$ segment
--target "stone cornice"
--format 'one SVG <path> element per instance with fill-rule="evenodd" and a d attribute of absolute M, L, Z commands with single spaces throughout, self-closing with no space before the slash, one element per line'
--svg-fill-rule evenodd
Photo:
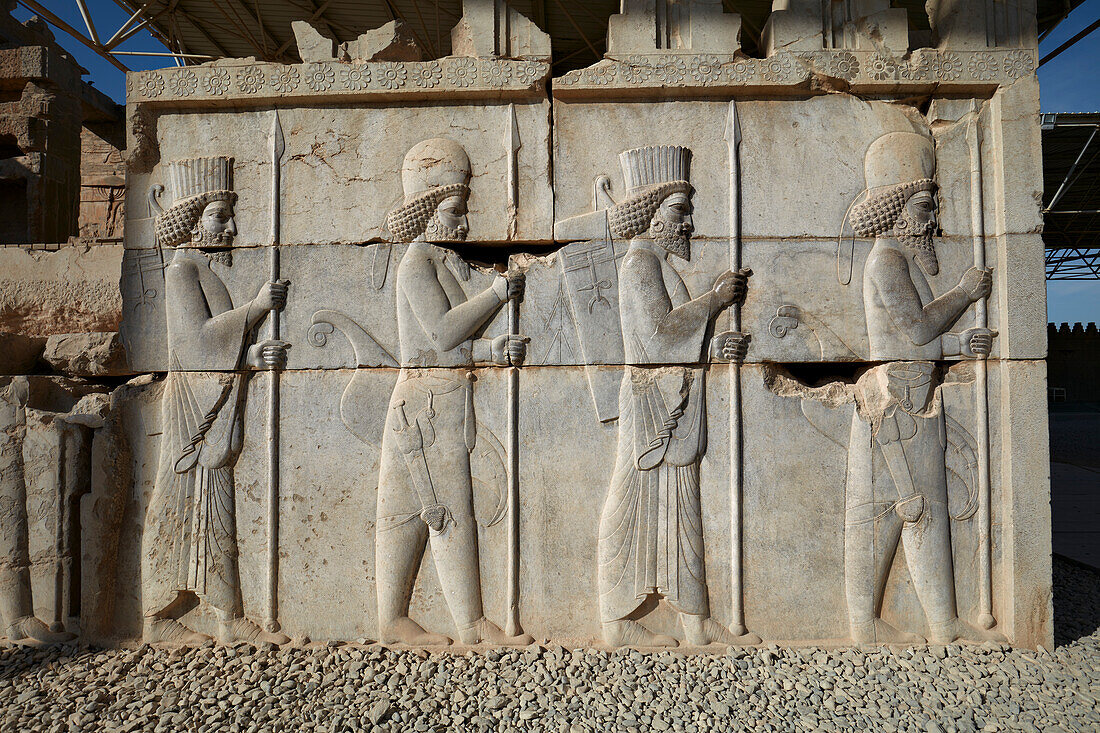
<path fill-rule="evenodd" d="M 1029 49 L 938 50 L 924 47 L 902 57 L 877 51 L 833 50 L 794 53 L 780 52 L 762 60 L 738 54 L 728 55 L 668 53 L 636 54 L 606 59 L 590 67 L 573 71 L 553 80 L 554 96 L 563 98 L 613 94 L 652 94 L 656 89 L 668 95 L 735 94 L 739 91 L 777 93 L 825 89 L 866 93 L 905 91 L 992 91 L 998 86 L 1035 73 L 1036 53 Z"/>
<path fill-rule="evenodd" d="M 188 67 L 131 73 L 127 75 L 127 102 L 131 104 L 177 106 L 196 103 L 268 104 L 278 102 L 338 102 L 356 100 L 462 99 L 467 98 L 544 96 L 544 84 L 549 72 L 549 63 L 538 61 L 453 57 L 417 62 L 377 62 L 349 63 L 334 61 L 288 65 L 237 60 Z"/>

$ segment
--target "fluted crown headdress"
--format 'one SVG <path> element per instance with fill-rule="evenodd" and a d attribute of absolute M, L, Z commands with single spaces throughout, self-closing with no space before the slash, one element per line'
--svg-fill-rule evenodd
<path fill-rule="evenodd" d="M 154 231 L 159 246 L 173 247 L 190 239 L 192 230 L 207 205 L 214 201 L 225 200 L 235 203 L 236 195 L 232 190 L 232 178 L 233 158 L 219 157 L 188 159 L 168 163 L 168 180 L 172 201 L 171 206 L 157 215 L 154 221 Z"/>
<path fill-rule="evenodd" d="M 173 198 L 173 204 L 187 198 L 214 191 L 233 191 L 232 178 L 233 158 L 219 157 L 200 158 L 169 162 L 168 167 L 169 190 Z"/>
<path fill-rule="evenodd" d="M 647 146 L 624 151 L 619 155 L 627 195 L 629 196 L 641 189 L 657 184 L 683 181 L 690 182 L 690 164 L 692 153 L 690 149 L 680 146 Z"/>

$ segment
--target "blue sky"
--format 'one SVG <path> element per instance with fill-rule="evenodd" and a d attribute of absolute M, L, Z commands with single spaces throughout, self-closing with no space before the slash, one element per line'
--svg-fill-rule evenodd
<path fill-rule="evenodd" d="M 1039 69 L 1041 108 L 1042 112 L 1100 112 L 1100 75 L 1097 68 L 1100 63 L 1100 28 Z M 1047 283 L 1048 309 L 1048 322 L 1100 321 L 1100 281 L 1055 281 Z M 1100 16 L 1100 0 L 1086 0 L 1040 44 L 1040 57 L 1051 52 Z"/>
<path fill-rule="evenodd" d="M 1100 29 L 1039 69 L 1041 88 L 1041 107 L 1043 112 L 1100 112 L 1100 82 L 1097 68 L 1100 63 Z M 1048 282 L 1048 321 L 1100 321 L 1100 282 L 1090 281 Z M 120 102 L 124 101 L 124 76 L 116 68 L 59 30 L 54 29 L 56 38 L 89 72 L 88 79 L 108 95 Z M 1040 44 L 1040 56 L 1045 55 L 1100 16 L 1100 0 L 1086 0 Z M 100 38 L 109 38 L 125 21 L 128 15 L 111 0 L 88 0 Z M 75 28 L 84 29 L 84 24 L 74 0 L 39 0 L 47 7 Z M 143 31 L 119 46 L 120 51 L 166 51 L 148 32 Z M 122 61 L 134 70 L 171 66 L 171 60 L 164 58 L 130 56 Z M 21 20 L 32 15 L 20 5 L 14 13 Z"/>

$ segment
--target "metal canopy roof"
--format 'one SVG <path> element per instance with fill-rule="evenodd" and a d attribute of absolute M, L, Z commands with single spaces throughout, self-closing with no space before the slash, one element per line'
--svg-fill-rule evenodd
<path fill-rule="evenodd" d="M 462 14 L 462 0 L 112 0 L 132 15 L 130 21 L 107 41 L 96 38 L 81 40 L 122 67 L 112 49 L 145 26 L 185 63 L 198 63 L 211 58 L 252 56 L 265 61 L 299 62 L 291 21 L 309 20 L 324 34 L 340 42 L 353 41 L 358 35 L 396 19 L 405 20 L 430 58 L 450 54 L 450 31 Z M 555 75 L 593 64 L 604 55 L 608 17 L 620 11 L 620 0 L 506 0 L 507 4 L 530 19 L 551 36 Z M 771 0 L 722 0 L 726 11 L 742 15 L 742 46 L 748 55 L 759 55 L 759 38 L 772 6 Z M 1038 23 L 1041 36 L 1056 25 L 1083 0 L 1038 0 Z M 923 45 L 930 43 L 928 18 L 922 0 L 894 0 L 894 6 L 907 9 L 914 41 Z M 18 0 L 27 7 L 55 23 L 39 0 Z M 86 0 L 76 0 L 90 29 L 94 28 Z"/>
<path fill-rule="evenodd" d="M 1043 239 L 1046 247 L 1047 279 L 1100 279 L 1100 113 L 1070 114 L 1043 114 L 1042 135 L 1045 199 Z"/>

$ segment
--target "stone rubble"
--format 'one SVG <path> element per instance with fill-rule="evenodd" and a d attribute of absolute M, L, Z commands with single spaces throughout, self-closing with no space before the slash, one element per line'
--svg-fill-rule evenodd
<path fill-rule="evenodd" d="M 241 731 L 549 731 L 564 733 L 733 730 L 786 731 L 892 730 L 934 733 L 960 731 L 1083 731 L 1100 729 L 1100 572 L 1054 558 L 1056 650 L 1013 650 L 1003 644 L 894 649 L 730 648 L 727 654 L 693 655 L 532 646 L 451 654 L 333 642 L 300 648 L 204 647 L 189 649 L 97 649 L 75 644 L 46 648 L 8 646 L 0 649 L 0 733 L 39 731 Z"/>

